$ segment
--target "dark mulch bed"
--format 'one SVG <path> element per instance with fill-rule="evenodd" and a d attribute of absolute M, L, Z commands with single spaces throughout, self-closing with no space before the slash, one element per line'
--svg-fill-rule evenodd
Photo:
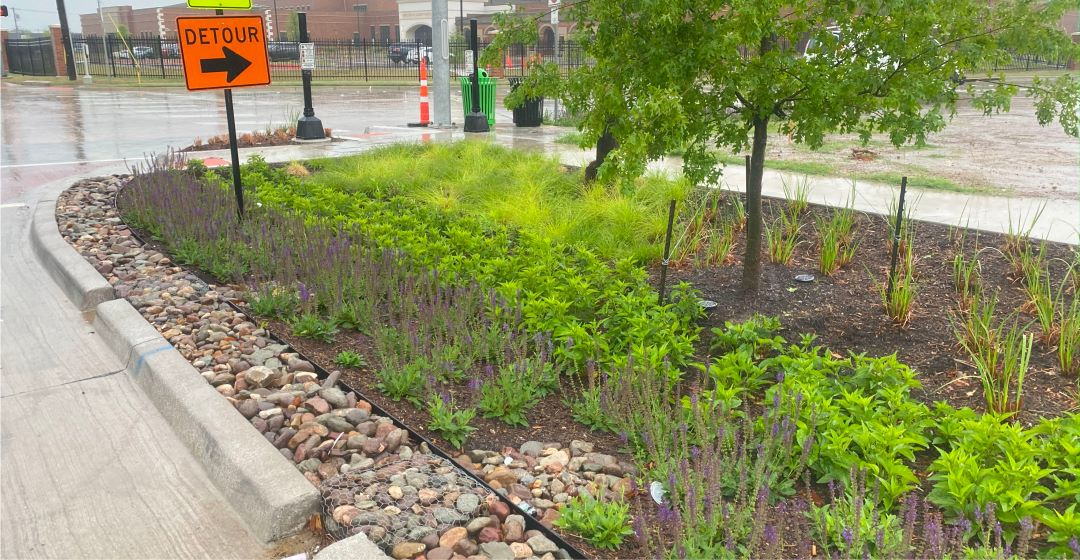
<path fill-rule="evenodd" d="M 885 314 L 879 290 L 887 275 L 890 258 L 888 225 L 882 216 L 861 215 L 856 229 L 859 243 L 854 262 L 828 278 L 818 272 L 819 238 L 813 227 L 813 215 L 827 215 L 831 210 L 811 205 L 808 216 L 803 217 L 802 241 L 790 266 L 763 262 L 760 288 L 755 297 L 740 292 L 743 242 L 734 247 L 732 263 L 718 267 L 689 267 L 669 271 L 669 279 L 689 282 L 717 305 L 702 322 L 702 355 L 707 351 L 711 327 L 722 327 L 725 321 L 741 322 L 755 313 L 781 318 L 784 338 L 796 343 L 803 332 L 817 334 L 817 342 L 838 353 L 855 352 L 877 357 L 897 353 L 899 360 L 913 368 L 924 387 L 918 396 L 927 402 L 943 400 L 956 407 L 969 406 L 978 411 L 986 409 L 982 387 L 968 356 L 956 341 L 950 318 L 956 307 L 952 262 L 957 250 L 949 226 L 915 221 L 916 278 L 918 289 L 911 319 L 902 327 Z M 1038 422 L 1040 418 L 1057 416 L 1077 407 L 1076 379 L 1063 376 L 1057 368 L 1056 348 L 1036 340 L 1024 386 L 1023 409 L 1018 418 L 1027 426 Z M 966 253 L 971 256 L 976 238 L 979 248 L 989 248 L 979 255 L 984 286 L 999 293 L 998 317 L 1023 308 L 1027 298 L 1024 287 L 1000 249 L 1006 244 L 1004 234 L 967 231 Z M 1047 258 L 1055 291 L 1059 287 L 1077 248 L 1062 244 L 1047 244 Z M 766 217 L 777 211 L 783 201 L 765 200 Z M 811 284 L 794 281 L 794 275 L 810 273 L 818 278 Z M 1023 321 L 1035 321 L 1035 315 L 1025 310 L 1020 312 Z M 653 277 L 659 278 L 658 268 L 653 268 Z"/>

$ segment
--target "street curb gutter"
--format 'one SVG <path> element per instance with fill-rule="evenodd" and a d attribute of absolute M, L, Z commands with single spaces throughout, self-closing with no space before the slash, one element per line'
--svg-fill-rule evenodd
<path fill-rule="evenodd" d="M 127 373 L 150 399 L 176 435 L 196 458 L 210 479 L 257 538 L 269 543 L 298 532 L 321 508 L 321 498 L 316 488 L 264 438 L 219 394 L 204 380 L 197 370 L 124 299 L 115 299 L 114 289 L 60 236 L 55 219 L 55 199 L 38 202 L 33 218 L 31 240 L 35 254 L 68 298 L 83 311 L 95 309 L 94 326 L 108 347 L 124 361 Z"/>
<path fill-rule="evenodd" d="M 55 216 L 56 198 L 50 198 L 38 202 L 35 208 L 31 226 L 30 239 L 32 249 L 35 255 L 69 299 L 82 311 L 91 310 L 100 303 L 115 299 L 114 288 L 81 256 L 60 235 Z"/>
<path fill-rule="evenodd" d="M 120 299 L 99 304 L 93 324 L 113 351 L 126 362 L 127 372 L 148 396 L 179 438 L 200 462 L 209 477 L 257 537 L 268 543 L 298 532 L 320 510 L 321 498 L 315 487 L 293 466 L 228 403 L 171 344 L 153 329 L 128 301 Z"/>

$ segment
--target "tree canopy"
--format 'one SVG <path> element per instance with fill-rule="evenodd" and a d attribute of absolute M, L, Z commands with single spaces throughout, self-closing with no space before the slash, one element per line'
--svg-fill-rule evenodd
<path fill-rule="evenodd" d="M 1022 89 L 1034 96 L 1040 124 L 1058 121 L 1068 134 L 1077 135 L 1077 81 L 1069 74 L 1019 85 L 980 70 L 1013 60 L 1013 53 L 1076 57 L 1077 49 L 1058 25 L 1061 15 L 1075 0 L 635 0 L 583 0 L 574 5 L 572 16 L 579 24 L 577 38 L 594 64 L 571 73 L 564 88 L 568 105 L 584 114 L 582 129 L 587 143 L 610 131 L 619 142 L 605 165 L 606 171 L 634 176 L 643 172 L 646 163 L 679 148 L 684 150 L 684 171 L 694 181 L 713 179 L 721 172 L 721 151 L 752 153 L 747 190 L 749 223 L 743 283 L 747 290 L 756 289 L 760 263 L 760 200 L 762 169 L 769 123 L 778 123 L 796 142 L 819 147 L 827 133 L 886 134 L 895 145 L 924 142 L 928 135 L 943 128 L 964 96 L 988 114 L 1009 109 L 1010 99 Z M 813 48 L 803 54 L 808 40 Z"/>

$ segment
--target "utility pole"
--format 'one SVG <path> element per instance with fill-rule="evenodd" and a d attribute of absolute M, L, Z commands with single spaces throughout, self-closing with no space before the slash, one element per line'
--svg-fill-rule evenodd
<path fill-rule="evenodd" d="M 277 0 L 273 0 L 273 20 L 276 27 L 277 25 L 277 31 L 273 37 L 268 37 L 267 40 L 270 41 L 276 41 L 280 35 L 280 26 L 281 24 L 278 15 Z"/>
<path fill-rule="evenodd" d="M 108 51 L 107 40 L 106 41 L 107 33 L 101 4 L 101 0 L 97 0 L 97 9 L 102 28 L 102 33 L 101 37 L 102 43 L 102 61 L 105 66 L 106 70 L 108 70 L 109 64 L 108 60 L 111 55 Z"/>
<path fill-rule="evenodd" d="M 74 55 L 70 39 L 70 35 L 65 5 L 63 0 L 56 0 L 57 8 L 60 17 L 61 33 L 61 38 L 63 43 L 65 56 L 67 61 L 66 68 L 68 77 L 71 82 L 76 80 L 76 73 Z"/>
<path fill-rule="evenodd" d="M 448 0 L 432 0 L 432 28 L 433 36 L 432 46 L 433 92 L 434 118 L 431 126 L 435 128 L 447 128 L 451 126 L 450 68 L 449 45 Z"/>

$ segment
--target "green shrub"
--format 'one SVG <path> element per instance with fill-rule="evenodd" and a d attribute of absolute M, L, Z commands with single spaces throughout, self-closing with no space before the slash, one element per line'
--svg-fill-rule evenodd
<path fill-rule="evenodd" d="M 616 549 L 622 545 L 624 538 L 633 534 L 628 504 L 620 502 L 605 502 L 586 495 L 579 495 L 573 499 L 560 511 L 561 515 L 555 522 L 555 526 L 581 536 L 599 549 Z"/>
<path fill-rule="evenodd" d="M 362 355 L 356 352 L 347 350 L 343 350 L 334 358 L 334 363 L 340 366 L 345 367 L 359 368 L 366 367 L 366 362 Z"/>
<path fill-rule="evenodd" d="M 470 434 L 477 429 L 469 424 L 476 415 L 476 410 L 472 408 L 457 409 L 454 400 L 447 396 L 438 396 L 432 395 L 428 400 L 428 410 L 431 416 L 428 428 L 436 432 L 455 448 L 459 449 Z"/>

